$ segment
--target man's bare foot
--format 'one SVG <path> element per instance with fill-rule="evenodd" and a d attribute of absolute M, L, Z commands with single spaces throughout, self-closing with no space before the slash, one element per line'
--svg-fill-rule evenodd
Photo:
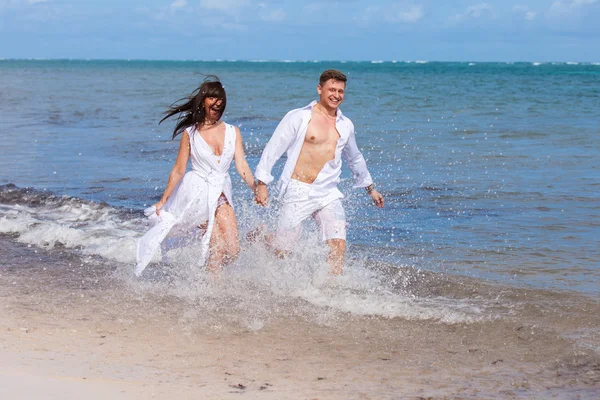
<path fill-rule="evenodd" d="M 339 268 L 334 268 L 330 269 L 330 270 L 328 274 L 329 276 L 334 277 L 340 276 L 342 272 L 342 268 L 341 267 Z"/>

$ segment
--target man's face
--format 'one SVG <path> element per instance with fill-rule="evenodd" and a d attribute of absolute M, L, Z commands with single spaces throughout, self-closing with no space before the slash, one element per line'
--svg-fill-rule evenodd
<path fill-rule="evenodd" d="M 330 79 L 322 85 L 318 85 L 317 90 L 320 97 L 320 103 L 325 106 L 329 108 L 334 109 L 338 108 L 344 99 L 344 95 L 346 83 L 338 80 Z"/>

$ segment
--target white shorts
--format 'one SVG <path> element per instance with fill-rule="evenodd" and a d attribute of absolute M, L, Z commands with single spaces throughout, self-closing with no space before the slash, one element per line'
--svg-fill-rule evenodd
<path fill-rule="evenodd" d="M 313 185 L 291 179 L 284 196 L 275 239 L 275 247 L 282 250 L 292 250 L 302 233 L 302 221 L 312 216 L 318 224 L 321 235 L 323 241 L 334 239 L 346 240 L 346 222 L 345 213 L 339 196 L 336 192 L 328 196 L 313 198 L 308 196 Z"/>

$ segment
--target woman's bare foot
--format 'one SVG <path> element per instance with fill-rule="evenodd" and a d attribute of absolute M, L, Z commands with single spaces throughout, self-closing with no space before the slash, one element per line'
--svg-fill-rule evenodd
<path fill-rule="evenodd" d="M 249 242 L 253 243 L 259 240 L 266 242 L 271 235 L 267 230 L 267 226 L 264 224 L 260 224 L 255 228 L 250 231 L 246 234 L 246 240 Z"/>

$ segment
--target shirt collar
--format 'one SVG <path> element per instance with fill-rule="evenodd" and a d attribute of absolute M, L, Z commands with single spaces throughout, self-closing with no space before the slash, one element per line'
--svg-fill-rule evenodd
<path fill-rule="evenodd" d="M 336 111 L 336 123 L 339 122 L 345 118 L 341 110 L 338 108 Z M 318 103 L 316 102 L 318 101 L 314 100 L 302 109 L 306 110 L 310 110 L 312 113 L 312 110 L 315 106 Z"/>

